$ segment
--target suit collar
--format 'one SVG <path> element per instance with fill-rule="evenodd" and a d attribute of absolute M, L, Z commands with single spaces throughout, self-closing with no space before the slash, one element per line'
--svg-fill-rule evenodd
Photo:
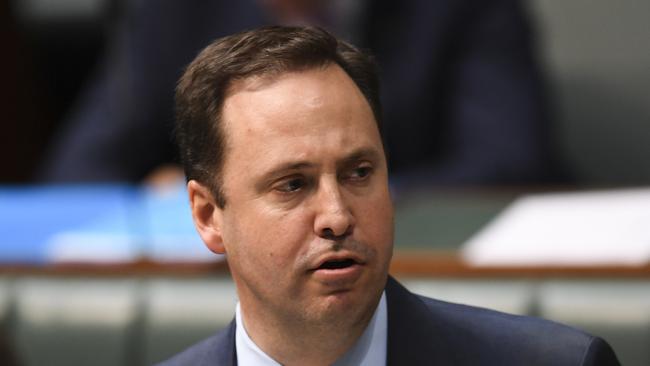
<path fill-rule="evenodd" d="M 451 365 L 455 364 L 446 340 L 442 336 L 445 330 L 443 325 L 426 305 L 420 297 L 411 293 L 394 279 L 389 276 L 386 287 L 386 291 L 388 311 L 388 329 L 387 366 L 398 365 Z"/>
<path fill-rule="evenodd" d="M 236 323 L 234 319 L 230 323 L 227 328 L 217 334 L 208 351 L 204 358 L 205 365 L 237 366 L 237 357 L 235 343 L 235 337 Z"/>

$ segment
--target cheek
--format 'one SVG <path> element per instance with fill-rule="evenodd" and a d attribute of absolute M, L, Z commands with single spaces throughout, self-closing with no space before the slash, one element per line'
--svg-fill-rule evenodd
<path fill-rule="evenodd" d="M 378 249 L 391 246 L 393 241 L 394 228 L 393 221 L 393 208 L 390 198 L 387 194 L 383 194 L 375 200 L 371 201 L 366 201 L 364 207 L 360 212 L 361 214 L 358 218 L 359 224 L 368 237 L 370 243 L 375 243 Z"/>
<path fill-rule="evenodd" d="M 227 251 L 230 246 L 231 252 L 244 262 L 253 265 L 266 267 L 287 266 L 305 248 L 312 230 L 309 221 L 304 213 L 298 209 L 283 211 L 265 207 L 256 206 L 243 210 L 233 210 L 224 232 L 224 239 Z"/>
<path fill-rule="evenodd" d="M 305 208 L 298 207 L 288 211 L 274 211 L 267 217 L 267 221 L 264 223 L 268 228 L 267 232 L 263 233 L 269 242 L 269 254 L 277 261 L 289 262 L 300 256 L 304 252 L 308 250 L 310 240 L 313 236 L 313 223 L 309 218 Z"/>

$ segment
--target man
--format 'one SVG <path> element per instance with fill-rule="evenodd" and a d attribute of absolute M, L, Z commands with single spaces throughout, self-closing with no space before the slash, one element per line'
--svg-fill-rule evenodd
<path fill-rule="evenodd" d="M 192 214 L 197 230 L 209 249 L 217 253 L 226 253 L 239 298 L 235 319 L 226 330 L 167 361 L 168 365 L 588 365 L 618 365 L 612 349 L 602 340 L 551 322 L 436 301 L 411 294 L 387 274 L 392 253 L 393 213 L 388 186 L 388 170 L 380 132 L 381 118 L 377 77 L 372 60 L 349 44 L 338 40 L 319 28 L 269 27 L 225 37 L 209 45 L 189 66 L 177 86 L 177 135 L 188 183 Z"/>

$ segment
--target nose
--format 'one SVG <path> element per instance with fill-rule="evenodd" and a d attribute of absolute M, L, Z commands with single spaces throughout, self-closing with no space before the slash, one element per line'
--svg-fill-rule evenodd
<path fill-rule="evenodd" d="M 316 214 L 314 222 L 314 230 L 317 235 L 328 240 L 340 240 L 351 234 L 355 223 L 354 217 L 343 195 L 337 182 L 321 183 L 316 199 Z"/>

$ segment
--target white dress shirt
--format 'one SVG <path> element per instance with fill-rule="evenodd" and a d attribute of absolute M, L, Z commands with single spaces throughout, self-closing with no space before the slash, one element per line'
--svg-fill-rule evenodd
<path fill-rule="evenodd" d="M 385 294 L 383 292 L 380 301 L 367 327 L 364 332 L 353 347 L 334 363 L 334 366 L 383 366 L 386 362 L 387 330 L 387 308 Z M 237 303 L 236 310 L 236 340 L 235 338 L 238 366 L 282 366 L 276 361 L 259 348 L 246 332 L 241 313 L 240 303 Z"/>

